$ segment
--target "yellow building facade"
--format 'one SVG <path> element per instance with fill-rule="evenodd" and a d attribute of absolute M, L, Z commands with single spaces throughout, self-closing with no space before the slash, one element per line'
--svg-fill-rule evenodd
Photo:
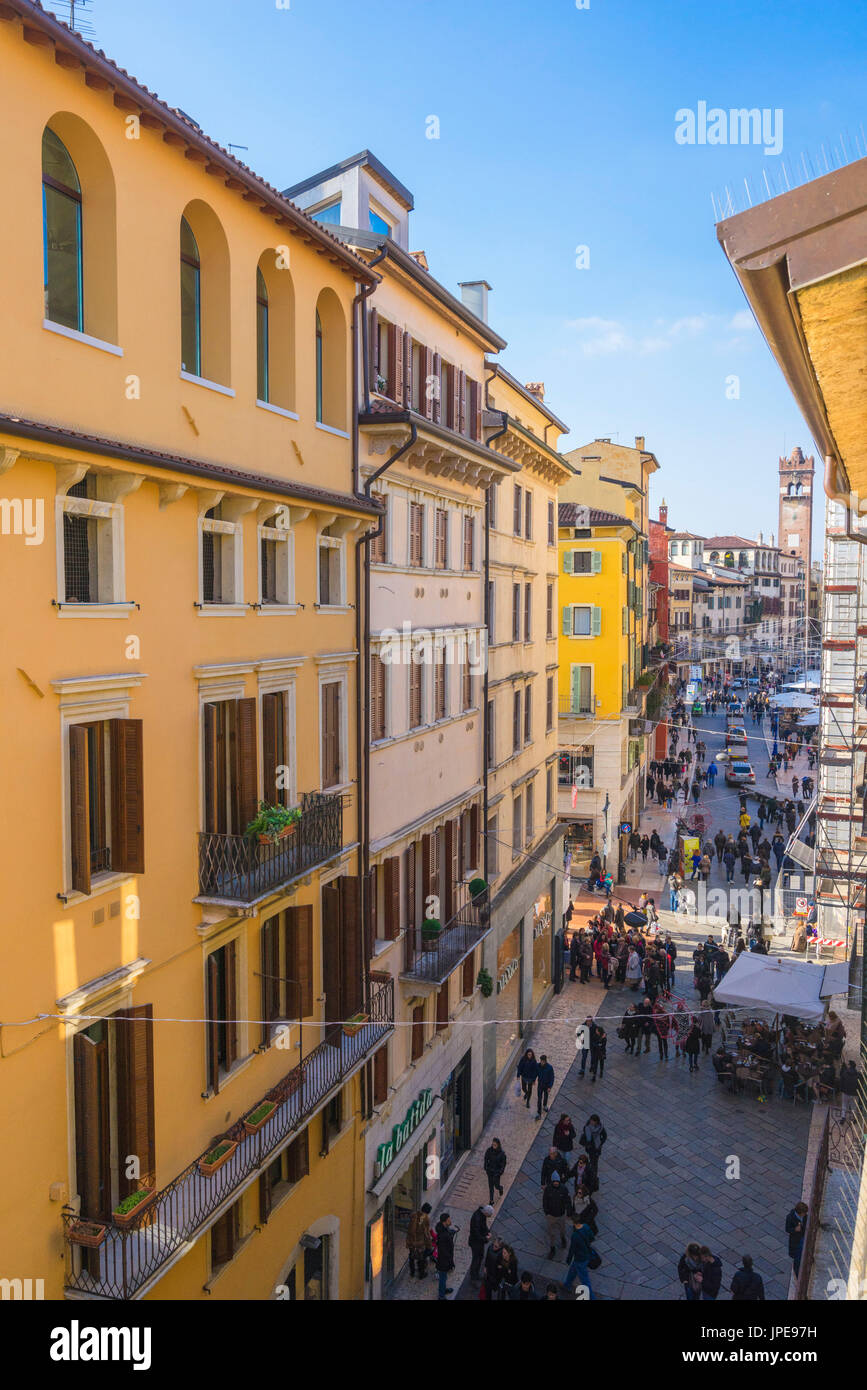
<path fill-rule="evenodd" d="M 360 1208 L 362 1083 L 391 1032 L 393 984 L 368 977 L 357 908 L 360 867 L 357 818 L 355 543 L 381 514 L 356 488 L 351 439 L 352 330 L 358 293 L 375 280 L 362 261 L 184 119 L 42 11 L 5 6 L 0 27 L 3 115 L 16 136 L 6 152 L 7 197 L 16 204 L 0 291 L 16 333 L 4 335 L 0 432 L 4 530 L 0 559 L 5 600 L 6 787 L 39 784 L 38 814 L 6 813 L 3 842 L 6 899 L 0 1076 L 4 1113 L 20 1139 L 3 1150 L 0 1202 L 6 1272 L 44 1279 L 46 1298 L 353 1298 L 361 1293 L 366 1250 Z"/>

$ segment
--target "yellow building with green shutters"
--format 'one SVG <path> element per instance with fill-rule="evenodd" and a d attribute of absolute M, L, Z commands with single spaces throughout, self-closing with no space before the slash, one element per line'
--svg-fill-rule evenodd
<path fill-rule="evenodd" d="M 634 825 L 641 807 L 640 767 L 643 749 L 635 722 L 640 713 L 642 693 L 636 683 L 641 667 L 641 619 L 643 602 L 644 542 L 634 521 L 627 516 L 573 502 L 560 502 L 558 521 L 560 631 L 558 688 L 559 704 L 558 810 L 567 827 L 567 847 L 572 849 L 575 874 L 586 866 L 594 850 L 607 857 L 608 866 L 615 873 L 621 841 L 623 861 L 628 831 L 620 833 L 622 825 Z"/>

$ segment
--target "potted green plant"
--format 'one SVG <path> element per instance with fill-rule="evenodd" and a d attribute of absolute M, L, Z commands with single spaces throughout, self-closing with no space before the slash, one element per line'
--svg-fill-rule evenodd
<path fill-rule="evenodd" d="M 471 900 L 475 903 L 487 893 L 488 889 L 488 884 L 482 877 L 475 877 L 470 882 L 468 888 Z"/>
<path fill-rule="evenodd" d="M 493 992 L 493 980 L 490 974 L 486 968 L 482 967 L 479 971 L 476 981 L 476 984 L 484 998 L 490 997 Z"/>
<path fill-rule="evenodd" d="M 252 1135 L 258 1132 L 273 1114 L 276 1108 L 276 1102 L 266 1100 L 259 1104 L 255 1109 L 245 1116 L 243 1122 L 246 1133 Z"/>
<path fill-rule="evenodd" d="M 203 1176 L 210 1177 L 215 1173 L 232 1157 L 238 1146 L 237 1142 L 224 1138 L 214 1145 L 198 1162 L 199 1171 Z"/>
<path fill-rule="evenodd" d="M 136 1223 L 147 1208 L 152 1204 L 156 1197 L 156 1191 L 147 1187 L 142 1187 L 130 1193 L 122 1199 L 113 1210 L 112 1215 L 113 1223 L 121 1229 L 125 1229 Z"/>
<path fill-rule="evenodd" d="M 300 809 L 271 805 L 263 801 L 259 803 L 257 814 L 244 830 L 245 838 L 257 839 L 260 844 L 272 844 L 294 834 L 301 819 Z"/>
<path fill-rule="evenodd" d="M 422 922 L 421 932 L 423 945 L 426 947 L 434 944 L 439 937 L 442 931 L 442 926 L 440 920 L 436 918 L 427 918 Z"/>
<path fill-rule="evenodd" d="M 380 394 L 386 394 L 388 386 L 387 378 L 381 374 L 377 374 L 376 379 L 376 391 Z"/>
<path fill-rule="evenodd" d="M 369 1020 L 369 1014 L 362 1012 L 358 1012 L 343 1023 L 343 1032 L 345 1036 L 350 1037 L 354 1036 Z"/>
<path fill-rule="evenodd" d="M 71 1243 L 90 1248 L 97 1248 L 104 1242 L 106 1231 L 105 1225 L 82 1220 L 76 1220 L 70 1223 L 68 1237 Z"/>

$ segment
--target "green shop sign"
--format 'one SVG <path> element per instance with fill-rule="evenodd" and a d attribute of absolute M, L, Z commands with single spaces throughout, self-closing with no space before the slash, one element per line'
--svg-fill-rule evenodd
<path fill-rule="evenodd" d="M 388 1167 L 433 1105 L 433 1091 L 429 1088 L 421 1092 L 407 1112 L 403 1122 L 393 1128 L 391 1139 L 378 1147 L 377 1158 L 380 1174 Z"/>

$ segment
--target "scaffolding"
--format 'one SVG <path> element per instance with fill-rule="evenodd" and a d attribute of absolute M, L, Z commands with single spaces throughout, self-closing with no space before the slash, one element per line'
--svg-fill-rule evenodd
<path fill-rule="evenodd" d="M 864 694 L 867 665 L 867 545 L 847 535 L 850 513 L 839 503 L 828 500 L 826 512 L 825 562 L 822 640 L 819 754 L 815 868 L 817 919 L 820 940 L 843 942 L 837 953 L 857 961 L 862 956 L 867 860 L 867 705 Z"/>

